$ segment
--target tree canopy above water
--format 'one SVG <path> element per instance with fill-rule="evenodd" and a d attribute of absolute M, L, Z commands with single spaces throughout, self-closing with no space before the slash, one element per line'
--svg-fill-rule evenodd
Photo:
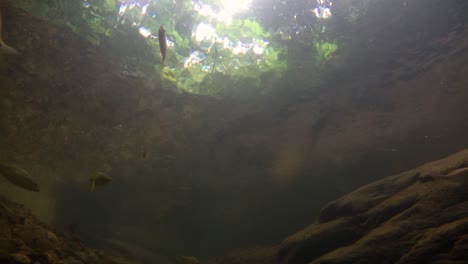
<path fill-rule="evenodd" d="M 372 51 L 394 53 L 397 47 L 389 47 L 389 38 L 395 38 L 404 30 L 431 30 L 427 37 L 444 24 L 424 25 L 414 24 L 412 16 L 419 14 L 421 23 L 431 23 L 432 13 L 420 14 L 420 3 L 408 4 L 402 0 L 388 2 L 363 0 L 282 0 L 268 1 L 264 0 L 238 1 L 210 0 L 82 0 L 78 1 L 50 0 L 27 1 L 19 0 L 15 4 L 33 14 L 65 25 L 92 43 L 100 46 L 104 42 L 113 42 L 119 49 L 115 57 L 119 57 L 122 74 L 144 77 L 158 76 L 162 80 L 163 86 L 198 94 L 245 99 L 291 87 L 285 79 L 294 80 L 294 86 L 312 90 L 334 75 L 333 71 L 345 64 L 345 60 L 355 62 L 366 56 L 372 58 Z M 167 59 L 163 67 L 156 34 L 162 24 L 166 30 L 166 39 L 168 44 Z M 446 4 L 438 9 L 450 9 L 452 5 Z M 123 41 L 115 35 L 124 36 L 128 41 Z M 401 17 L 397 24 L 391 17 Z M 368 67 L 374 67 L 371 60 Z"/>
<path fill-rule="evenodd" d="M 272 84 L 281 79 L 288 70 L 288 64 L 295 63 L 294 59 L 309 60 L 316 66 L 321 65 L 332 57 L 337 48 L 336 41 L 328 37 L 327 26 L 333 4 L 330 0 L 306 1 L 239 1 L 209 0 L 203 1 L 181 0 L 101 0 L 76 1 L 54 0 L 24 1 L 16 1 L 16 5 L 37 16 L 56 21 L 69 27 L 76 33 L 82 35 L 89 41 L 97 45 L 117 34 L 126 34 L 133 38 L 138 38 L 146 44 L 138 48 L 145 49 L 145 57 L 123 52 L 121 60 L 122 71 L 135 75 L 145 75 L 160 74 L 167 87 L 175 87 L 192 93 L 240 98 L 251 95 L 268 93 L 275 88 Z M 165 28 L 168 47 L 168 54 L 165 66 L 161 65 L 157 36 L 158 29 L 162 24 Z M 299 48 L 302 52 L 296 58 L 290 55 L 290 50 Z"/>

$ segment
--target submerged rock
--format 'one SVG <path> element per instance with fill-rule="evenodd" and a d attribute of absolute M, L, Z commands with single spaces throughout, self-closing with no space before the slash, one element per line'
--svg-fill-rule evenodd
<path fill-rule="evenodd" d="M 54 264 L 58 262 L 59 260 L 58 256 L 57 255 L 54 250 L 50 250 L 46 252 L 45 251 L 44 255 L 48 263 Z"/>
<path fill-rule="evenodd" d="M 468 255 L 465 250 L 468 246 L 468 184 L 468 150 L 464 150 L 445 159 L 429 163 L 416 169 L 372 183 L 328 204 L 321 212 L 317 223 L 289 237 L 281 244 L 277 254 L 277 263 L 402 263 L 459 263 L 468 260 Z"/>
<path fill-rule="evenodd" d="M 6 217 L 1 217 L 0 220 L 0 246 L 2 240 L 10 240 L 11 238 L 11 230 L 8 222 Z"/>
<path fill-rule="evenodd" d="M 12 259 L 16 262 L 14 263 L 23 264 L 28 264 L 32 263 L 30 257 L 28 257 L 27 253 L 21 252 L 19 253 L 17 253 L 11 254 Z"/>
<path fill-rule="evenodd" d="M 281 264 L 386 263 L 390 264 L 433 263 L 468 263 L 468 150 L 464 150 L 449 157 L 394 176 L 388 177 L 360 188 L 328 204 L 322 209 L 317 222 L 286 238 L 279 246 L 264 250 L 267 254 L 261 254 L 260 249 L 253 254 L 238 254 L 238 259 L 224 259 L 218 263 L 229 264 L 238 263 L 248 264 L 259 263 Z"/>
<path fill-rule="evenodd" d="M 118 263 L 107 261 L 113 257 L 103 254 L 97 254 L 95 250 L 87 247 L 79 240 L 59 235 L 44 224 L 39 221 L 21 205 L 10 201 L 0 195 L 0 263 L 13 263 L 18 264 L 23 263 L 27 264 L 31 263 L 50 264 L 91 264 Z M 122 263 L 139 263 L 134 261 L 130 261 L 122 257 Z M 25 221 L 17 221 L 14 219 L 22 219 Z"/>
<path fill-rule="evenodd" d="M 84 263 L 72 257 L 69 257 L 69 258 L 61 260 L 56 264 L 84 264 Z"/>

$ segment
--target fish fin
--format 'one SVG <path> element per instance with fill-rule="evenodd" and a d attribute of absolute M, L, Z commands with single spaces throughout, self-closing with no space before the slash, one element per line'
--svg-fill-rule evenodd
<path fill-rule="evenodd" d="M 9 46 L 6 44 L 0 39 L 0 52 L 2 53 L 15 55 L 20 53 L 15 49 L 10 46 Z"/>
<path fill-rule="evenodd" d="M 18 54 L 18 51 L 15 49 L 6 44 L 2 39 L 2 33 L 1 35 L 2 27 L 2 17 L 0 12 L 0 51 L 4 53 L 17 54 Z"/>

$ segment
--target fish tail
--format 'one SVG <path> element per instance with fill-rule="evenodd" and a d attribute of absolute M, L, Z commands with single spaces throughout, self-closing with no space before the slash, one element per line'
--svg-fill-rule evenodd
<path fill-rule="evenodd" d="M 18 54 L 17 50 L 9 46 L 5 43 L 3 42 L 1 33 L 2 25 L 2 17 L 0 12 L 0 47 L 2 47 L 4 48 L 0 48 L 1 51 L 3 49 L 4 52 L 12 54 Z"/>

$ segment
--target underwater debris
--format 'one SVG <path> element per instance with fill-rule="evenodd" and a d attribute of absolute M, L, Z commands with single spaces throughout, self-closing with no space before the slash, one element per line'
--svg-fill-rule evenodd
<path fill-rule="evenodd" d="M 11 183 L 24 189 L 35 192 L 39 192 L 40 190 L 39 186 L 32 178 L 28 172 L 22 169 L 12 166 L 0 163 L 0 174 Z"/>
<path fill-rule="evenodd" d="M 92 192 L 96 186 L 100 186 L 105 185 L 111 182 L 112 180 L 112 178 L 108 175 L 102 172 L 97 171 L 93 171 L 95 172 L 92 172 L 89 178 L 89 187 Z"/>
<path fill-rule="evenodd" d="M 0 13 L 0 53 L 7 54 L 18 54 L 18 51 L 15 49 L 6 44 L 2 39 L 1 33 L 2 25 L 2 20 L 1 11 Z"/>

